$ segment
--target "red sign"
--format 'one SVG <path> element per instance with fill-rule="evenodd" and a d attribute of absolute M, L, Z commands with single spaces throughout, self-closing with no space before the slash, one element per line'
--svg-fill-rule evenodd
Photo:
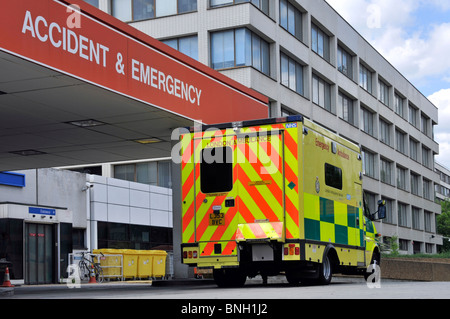
<path fill-rule="evenodd" d="M 17 56 L 121 94 L 182 116 L 209 124 L 268 117 L 267 98 L 189 58 L 163 44 L 91 6 L 79 0 L 66 1 L 60 0 L 17 0 L 2 2 L 0 13 L 0 49 Z"/>

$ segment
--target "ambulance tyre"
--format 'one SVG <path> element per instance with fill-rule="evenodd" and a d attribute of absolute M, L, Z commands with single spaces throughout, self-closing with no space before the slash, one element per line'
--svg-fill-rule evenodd
<path fill-rule="evenodd" d="M 329 256 L 329 254 L 327 254 L 324 258 L 321 264 L 319 264 L 319 276 L 317 282 L 318 284 L 323 285 L 327 285 L 331 282 L 332 278 L 332 267 L 331 260 Z"/>
<path fill-rule="evenodd" d="M 214 269 L 213 274 L 214 280 L 217 286 L 221 288 L 229 288 L 233 287 L 235 288 L 244 286 L 247 277 L 240 269 L 236 268 L 230 268 L 228 269 Z"/>

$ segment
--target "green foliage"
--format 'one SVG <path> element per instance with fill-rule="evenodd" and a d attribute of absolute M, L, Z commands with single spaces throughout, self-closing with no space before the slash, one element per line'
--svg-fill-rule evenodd
<path fill-rule="evenodd" d="M 437 233 L 440 234 L 444 236 L 442 250 L 444 252 L 450 252 L 450 243 L 448 238 L 450 238 L 450 201 L 446 199 L 446 201 L 441 202 L 442 211 L 441 215 L 438 215 L 436 219 L 437 225 Z"/>
<path fill-rule="evenodd" d="M 389 238 L 389 242 L 391 253 L 390 251 L 390 256 L 394 257 L 399 256 L 399 250 L 398 237 L 396 236 L 391 236 L 393 237 Z"/>

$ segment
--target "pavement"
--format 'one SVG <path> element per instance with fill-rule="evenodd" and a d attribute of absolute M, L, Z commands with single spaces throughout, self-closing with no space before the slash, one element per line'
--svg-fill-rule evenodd
<path fill-rule="evenodd" d="M 127 287 L 131 285 L 142 286 L 167 287 L 168 286 L 194 286 L 213 285 L 215 284 L 213 279 L 176 279 L 162 280 L 136 280 L 114 281 L 99 283 L 93 283 L 83 282 L 80 284 L 82 288 L 89 289 L 115 289 Z M 14 287 L 0 287 L 0 297 L 14 296 L 14 292 L 17 290 L 32 291 L 42 291 L 51 290 L 68 289 L 68 285 L 64 282 L 59 284 L 28 285 L 14 285 Z M 276 276 L 272 277 L 268 277 L 268 284 L 279 283 L 287 283 L 287 282 L 284 276 Z M 262 278 L 258 276 L 254 278 L 248 278 L 246 284 L 262 284 L 263 282 Z"/>

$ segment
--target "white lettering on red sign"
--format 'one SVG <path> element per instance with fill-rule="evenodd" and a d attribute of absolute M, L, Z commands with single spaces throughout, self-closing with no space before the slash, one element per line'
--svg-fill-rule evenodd
<path fill-rule="evenodd" d="M 41 16 L 37 16 L 34 22 L 30 11 L 27 11 L 25 15 L 22 31 L 23 35 L 29 32 L 33 38 L 37 38 L 44 43 L 48 41 L 56 48 L 60 48 L 72 54 L 77 54 L 82 58 L 95 63 L 104 67 L 107 67 L 107 53 L 109 52 L 109 48 L 99 43 L 97 43 L 81 35 L 76 34 L 75 32 L 54 22 L 49 24 L 45 18 Z"/>
<path fill-rule="evenodd" d="M 132 78 L 135 80 L 167 93 L 176 97 L 187 101 L 193 104 L 200 106 L 200 102 L 202 90 L 188 83 L 185 83 L 177 78 L 176 78 L 171 75 L 167 75 L 163 72 L 144 64 L 137 60 L 132 59 Z"/>
<path fill-rule="evenodd" d="M 54 48 L 61 49 L 65 51 L 101 66 L 107 68 L 109 59 L 108 55 L 110 48 L 70 29 L 55 22 L 49 22 L 42 16 L 36 16 L 34 19 L 30 11 L 26 11 L 21 33 L 36 38 L 43 43 L 50 42 Z M 202 93 L 202 90 L 190 83 L 186 83 L 173 75 L 167 74 L 163 72 L 132 58 L 131 61 L 131 78 L 141 83 L 195 105 L 200 106 Z M 126 76 L 125 71 L 125 65 L 126 61 L 123 61 L 123 55 L 119 52 L 117 54 L 116 73 Z M 81 23 L 81 20 L 76 20 L 78 27 Z"/>

